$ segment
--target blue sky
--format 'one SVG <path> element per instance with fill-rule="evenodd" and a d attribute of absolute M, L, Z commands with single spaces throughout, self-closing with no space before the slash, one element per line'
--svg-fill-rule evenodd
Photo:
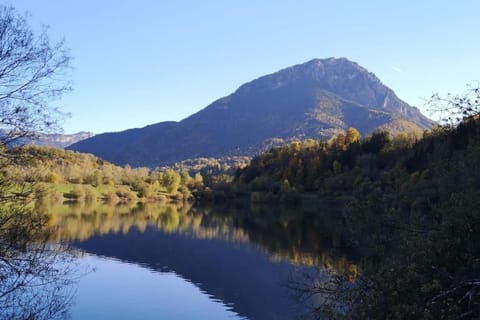
<path fill-rule="evenodd" d="M 406 1 L 238 0 L 176 0 L 172 1 L 136 0 L 69 1 L 61 0 L 16 0 L 12 3 L 19 11 L 31 13 L 31 25 L 37 26 L 41 23 L 49 24 L 51 39 L 65 38 L 74 56 L 72 75 L 74 90 L 62 99 L 63 110 L 72 114 L 64 123 L 65 133 L 87 130 L 97 133 L 122 130 L 168 120 L 180 120 L 208 105 L 216 99 L 231 93 L 244 83 L 277 70 L 315 58 L 347 57 L 373 72 L 403 100 L 418 107 L 427 114 L 422 100 L 434 93 L 463 92 L 467 83 L 480 80 L 480 25 L 478 18 L 480 2 L 475 0 L 443 1 Z"/>

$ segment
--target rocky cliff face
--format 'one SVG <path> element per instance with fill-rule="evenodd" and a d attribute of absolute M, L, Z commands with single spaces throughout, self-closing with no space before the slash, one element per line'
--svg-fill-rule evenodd
<path fill-rule="evenodd" d="M 64 148 L 69 146 L 80 141 L 93 137 L 96 134 L 89 132 L 80 132 L 73 134 L 38 134 L 36 138 L 28 139 L 21 139 L 15 142 L 15 145 L 19 145 L 30 144 L 60 148 Z"/>

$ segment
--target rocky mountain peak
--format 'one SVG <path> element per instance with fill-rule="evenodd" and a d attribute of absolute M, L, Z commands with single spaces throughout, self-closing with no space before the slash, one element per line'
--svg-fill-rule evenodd
<path fill-rule="evenodd" d="M 271 140 L 288 142 L 293 139 L 316 138 L 327 138 L 350 127 L 356 127 L 363 136 L 379 129 L 389 129 L 393 134 L 403 131 L 413 131 L 418 135 L 433 123 L 417 110 L 400 99 L 373 74 L 358 64 L 345 58 L 328 58 L 326 59 L 314 59 L 302 64 L 295 65 L 251 81 L 239 87 L 234 93 L 218 100 L 187 118 L 177 123 L 159 123 L 140 129 L 100 135 L 79 142 L 68 148 L 80 151 L 92 153 L 118 164 L 157 166 L 196 157 L 216 157 L 228 155 L 252 155 L 261 151 L 266 142 Z"/>

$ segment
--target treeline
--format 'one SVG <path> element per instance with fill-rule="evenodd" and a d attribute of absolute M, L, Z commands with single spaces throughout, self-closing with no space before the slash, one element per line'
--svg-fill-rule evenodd
<path fill-rule="evenodd" d="M 240 185 L 244 185 L 251 191 L 278 193 L 281 188 L 289 188 L 299 192 L 316 192 L 320 191 L 328 193 L 345 191 L 345 186 L 333 189 L 332 181 L 337 179 L 341 174 L 348 173 L 356 175 L 362 171 L 376 168 L 382 170 L 387 163 L 378 164 L 377 158 L 381 157 L 383 162 L 390 161 L 392 166 L 398 159 L 398 155 L 415 144 L 417 140 L 415 136 L 404 133 L 392 138 L 387 131 L 377 132 L 362 140 L 359 133 L 355 128 L 350 128 L 344 134 L 340 134 L 328 140 L 313 140 L 295 141 L 282 147 L 273 149 L 253 159 L 250 165 L 237 172 L 235 182 Z"/>
<path fill-rule="evenodd" d="M 226 156 L 219 158 L 203 158 L 188 159 L 177 163 L 170 167 L 160 168 L 160 170 L 164 170 L 170 168 L 178 172 L 187 171 L 192 177 L 200 175 L 202 177 L 204 185 L 207 187 L 216 189 L 217 184 L 218 185 L 232 182 L 235 172 L 240 168 L 246 167 L 251 162 L 251 157 L 245 156 Z"/>
<path fill-rule="evenodd" d="M 14 161 L 2 169 L 2 178 L 19 186 L 27 184 L 33 185 L 36 197 L 44 199 L 52 198 L 58 201 L 67 200 L 86 201 L 103 200 L 111 202 L 125 202 L 141 200 L 162 200 L 189 201 L 193 199 L 192 193 L 198 188 L 203 188 L 203 178 L 200 173 L 190 176 L 187 170 L 175 170 L 171 169 L 157 170 L 151 170 L 147 168 L 131 168 L 130 166 L 120 167 L 89 154 L 47 147 L 35 146 L 24 146 L 6 150 L 6 157 L 11 157 Z"/>
<path fill-rule="evenodd" d="M 339 169 L 337 163 L 333 164 L 335 155 L 341 153 L 350 148 L 351 144 L 359 144 L 360 134 L 356 129 L 350 127 L 345 134 L 341 134 L 333 138 L 328 141 L 308 139 L 303 141 L 294 141 L 282 147 L 272 149 L 268 152 L 262 154 L 251 161 L 250 165 L 237 172 L 236 177 L 236 182 L 247 185 L 251 191 L 268 191 L 275 192 L 283 185 L 293 188 L 299 192 L 306 192 L 316 190 L 320 186 L 322 177 L 331 171 Z"/>
<path fill-rule="evenodd" d="M 394 137 L 385 132 L 378 132 L 361 140 L 354 129 L 329 141 L 313 141 L 295 142 L 254 158 L 250 165 L 238 172 L 235 180 L 236 190 L 244 189 L 265 196 L 275 197 L 285 190 L 316 193 L 336 206 L 341 218 L 342 230 L 347 231 L 346 246 L 354 250 L 362 268 L 361 276 L 351 285 L 346 285 L 348 278 L 334 277 L 322 286 L 312 286 L 308 292 L 322 294 L 324 303 L 315 312 L 317 316 L 338 316 L 350 318 L 446 319 L 461 318 L 472 319 L 480 316 L 480 196 L 480 122 L 477 116 L 465 120 L 455 127 L 440 127 L 424 134 L 419 140 L 404 134 Z"/>

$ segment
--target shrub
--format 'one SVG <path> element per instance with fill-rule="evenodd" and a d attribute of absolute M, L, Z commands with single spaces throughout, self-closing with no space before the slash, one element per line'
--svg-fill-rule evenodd
<path fill-rule="evenodd" d="M 144 198 L 153 198 L 155 195 L 154 189 L 152 185 L 147 183 L 140 183 L 136 188 L 138 192 L 138 196 Z"/>
<path fill-rule="evenodd" d="M 53 183 L 54 184 L 58 184 L 60 182 L 61 178 L 56 172 L 50 172 L 47 176 L 47 182 Z"/>
<path fill-rule="evenodd" d="M 126 186 L 122 186 L 118 188 L 115 193 L 121 201 L 129 202 L 137 200 L 137 194 Z"/>

